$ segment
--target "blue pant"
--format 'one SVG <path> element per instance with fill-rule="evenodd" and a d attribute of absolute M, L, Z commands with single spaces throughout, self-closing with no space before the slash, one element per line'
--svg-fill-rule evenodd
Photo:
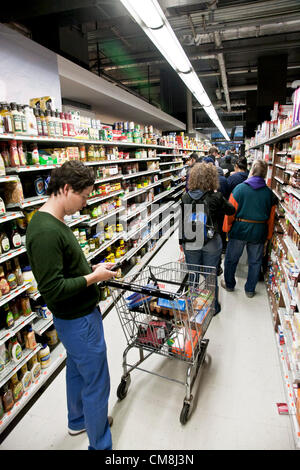
<path fill-rule="evenodd" d="M 248 257 L 248 272 L 247 281 L 244 288 L 246 292 L 255 292 L 255 288 L 258 281 L 263 257 L 264 243 L 254 243 L 236 239 L 229 239 L 227 247 L 224 265 L 225 266 L 224 277 L 227 288 L 234 288 L 236 284 L 235 275 L 236 269 L 244 248 L 246 245 Z"/>
<path fill-rule="evenodd" d="M 222 242 L 220 237 L 217 237 L 217 239 L 213 241 L 213 250 L 209 251 L 210 249 L 211 242 L 204 246 L 204 249 L 200 250 L 184 250 L 186 263 L 189 270 L 189 265 L 195 265 L 215 267 L 216 269 L 216 273 L 215 280 L 216 278 L 215 291 L 215 312 L 217 312 L 221 309 L 218 299 L 218 292 L 217 271 L 221 257 L 222 251 Z"/>
<path fill-rule="evenodd" d="M 76 430 L 86 429 L 90 444 L 89 449 L 102 450 L 112 450 L 111 434 L 108 419 L 108 403 L 110 388 L 110 380 L 107 361 L 106 350 L 101 314 L 96 307 L 90 314 L 73 320 L 64 320 L 54 317 L 54 323 L 59 338 L 65 347 L 67 352 L 66 384 L 67 388 L 68 423 L 69 429 Z"/>

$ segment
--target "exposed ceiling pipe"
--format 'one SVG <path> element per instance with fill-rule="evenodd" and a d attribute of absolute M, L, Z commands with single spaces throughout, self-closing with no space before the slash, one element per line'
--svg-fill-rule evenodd
<path fill-rule="evenodd" d="M 257 84 L 253 84 L 255 85 L 247 85 L 235 86 L 229 87 L 229 91 L 232 92 L 240 92 L 249 91 L 253 91 L 257 90 Z M 292 84 L 292 82 L 287 82 L 286 85 L 287 88 L 291 88 Z M 224 93 L 224 89 L 222 87 L 221 92 Z"/>
<path fill-rule="evenodd" d="M 230 98 L 229 94 L 228 85 L 227 79 L 225 62 L 223 53 L 219 52 L 217 54 L 217 58 L 219 65 L 221 75 L 221 79 L 223 87 L 227 109 L 229 112 L 231 109 Z M 221 37 L 219 32 L 215 32 L 214 34 L 214 38 L 217 49 L 218 48 L 222 47 Z"/>
<path fill-rule="evenodd" d="M 246 106 L 246 101 L 244 100 L 234 100 L 232 101 L 231 102 L 231 107 L 237 107 Z M 226 107 L 228 105 L 224 102 L 214 102 L 216 103 L 212 103 L 215 108 L 218 109 Z M 192 107 L 194 108 L 192 109 L 203 109 L 203 107 L 198 105 L 196 105 Z"/>

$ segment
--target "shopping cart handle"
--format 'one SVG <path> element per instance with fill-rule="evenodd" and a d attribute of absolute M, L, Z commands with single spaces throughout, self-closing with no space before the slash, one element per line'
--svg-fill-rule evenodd
<path fill-rule="evenodd" d="M 178 294 L 160 290 L 159 288 L 140 286 L 132 283 L 128 283 L 123 281 L 108 280 L 103 282 L 103 285 L 107 285 L 107 286 L 129 291 L 137 293 L 142 293 L 146 295 L 162 298 L 170 300 L 176 300 L 179 296 Z"/>

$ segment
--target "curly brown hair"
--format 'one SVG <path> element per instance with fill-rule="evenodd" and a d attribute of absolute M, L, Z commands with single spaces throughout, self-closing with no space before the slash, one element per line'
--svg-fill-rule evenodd
<path fill-rule="evenodd" d="M 219 180 L 217 168 L 215 167 L 213 163 L 206 163 L 198 163 L 193 166 L 189 174 L 188 183 L 188 190 L 194 190 L 199 189 L 204 192 L 205 191 L 213 191 L 218 189 L 219 185 Z"/>

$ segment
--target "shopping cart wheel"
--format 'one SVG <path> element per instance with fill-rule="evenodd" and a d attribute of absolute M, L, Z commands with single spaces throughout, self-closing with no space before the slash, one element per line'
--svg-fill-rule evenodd
<path fill-rule="evenodd" d="M 190 408 L 190 404 L 188 403 L 184 403 L 180 416 L 180 421 L 183 426 L 187 422 L 189 418 Z"/>
<path fill-rule="evenodd" d="M 127 396 L 127 392 L 130 384 L 130 377 L 129 375 L 127 379 L 122 379 L 118 387 L 117 392 L 117 397 L 120 399 L 118 400 L 122 400 Z"/>

